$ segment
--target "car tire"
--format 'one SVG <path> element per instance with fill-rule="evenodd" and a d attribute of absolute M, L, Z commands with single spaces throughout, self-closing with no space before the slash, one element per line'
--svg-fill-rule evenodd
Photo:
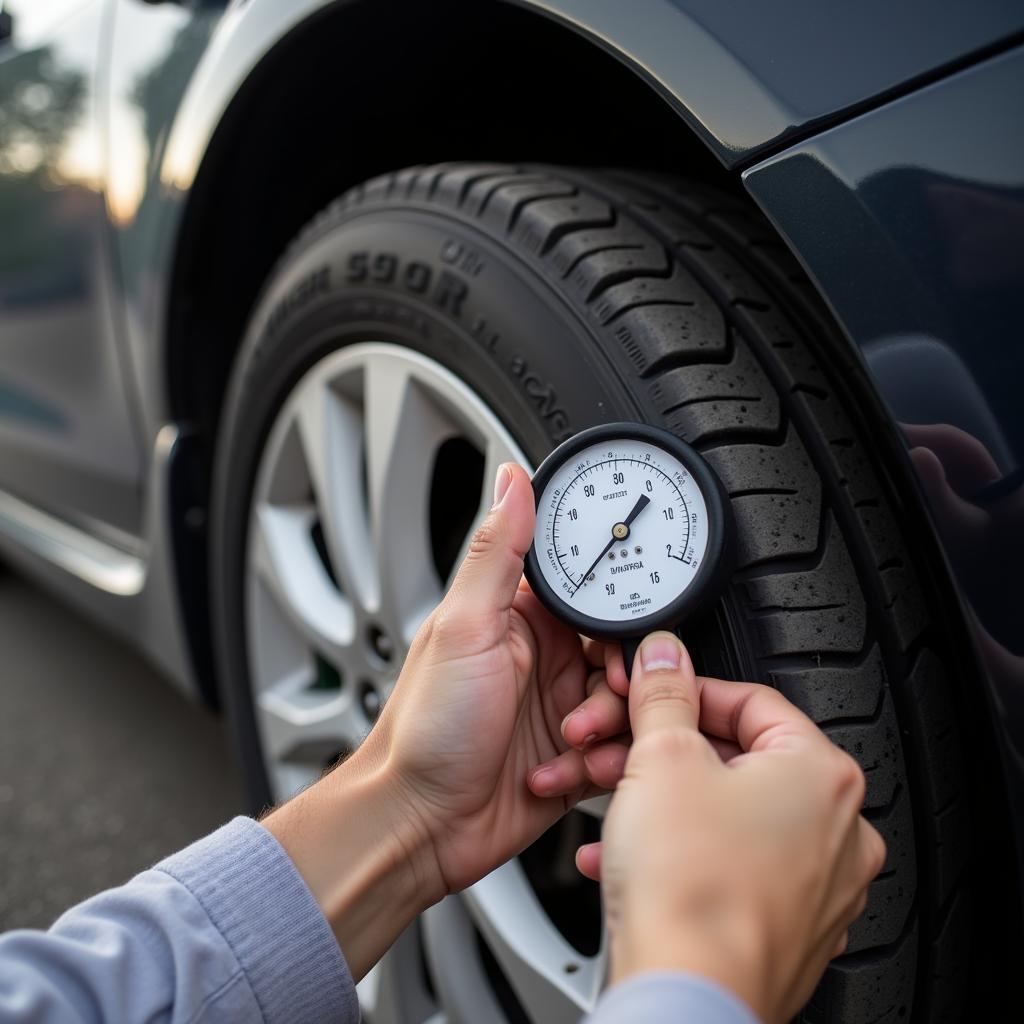
<path fill-rule="evenodd" d="M 888 858 L 842 956 L 832 963 L 802 1020 L 857 1022 L 956 1019 L 962 1004 L 970 912 L 962 884 L 969 834 L 959 738 L 941 646 L 888 479 L 871 443 L 874 428 L 851 403 L 843 376 L 859 372 L 838 330 L 767 223 L 742 199 L 669 178 L 622 172 L 595 173 L 545 167 L 454 163 L 385 175 L 349 191 L 305 229 L 272 274 L 253 313 L 233 374 L 218 438 L 211 543 L 214 632 L 219 674 L 253 801 L 258 805 L 285 794 L 272 792 L 254 704 L 251 623 L 247 626 L 247 571 L 254 498 L 269 438 L 290 395 L 322 361 L 366 343 L 427 360 L 469 387 L 535 465 L 558 442 L 579 430 L 609 420 L 635 419 L 668 428 L 703 452 L 729 492 L 737 526 L 739 564 L 719 608 L 686 634 L 703 670 L 769 682 L 796 703 L 863 766 L 868 783 L 864 812 L 887 840 Z M 409 530 L 419 530 L 430 508 L 408 508 Z"/>

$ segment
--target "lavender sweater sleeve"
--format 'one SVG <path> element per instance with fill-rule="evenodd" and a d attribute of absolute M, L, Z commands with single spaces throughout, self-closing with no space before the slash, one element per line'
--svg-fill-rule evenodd
<path fill-rule="evenodd" d="M 240 817 L 117 888 L 101 893 L 66 912 L 48 931 L 13 931 L 0 937 L 0 1020 L 7 1022 L 161 1021 L 194 1024 L 218 1021 L 314 1022 L 329 1021 L 355 1024 L 360 1019 L 354 985 L 331 929 L 292 863 L 271 834 L 251 819 Z"/>
<path fill-rule="evenodd" d="M 118 888 L 101 893 L 66 912 L 49 931 L 12 931 L 0 937 L 0 1022 L 173 1022 L 177 1024 L 211 1024 L 223 1021 L 358 1024 L 359 1010 L 354 984 L 331 930 L 293 864 L 271 834 L 251 819 L 240 817 Z M 709 981 L 684 974 L 648 974 L 616 986 L 604 994 L 587 1024 L 756 1024 L 755 1018 L 735 997 Z"/>
<path fill-rule="evenodd" d="M 731 993 L 714 982 L 698 976 L 679 972 L 653 972 L 636 976 L 607 990 L 585 1024 L 693 1024 L 758 1024 L 757 1019 L 746 1005 Z"/>

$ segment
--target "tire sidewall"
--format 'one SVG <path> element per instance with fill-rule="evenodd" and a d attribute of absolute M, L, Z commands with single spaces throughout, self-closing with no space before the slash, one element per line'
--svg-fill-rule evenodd
<path fill-rule="evenodd" d="M 246 590 L 248 525 L 255 482 L 264 447 L 277 414 L 303 375 L 329 354 L 362 341 L 394 344 L 430 357 L 454 373 L 489 406 L 536 465 L 559 442 L 585 428 L 609 421 L 641 418 L 635 403 L 605 360 L 582 315 L 536 270 L 471 226 L 434 212 L 386 207 L 360 213 L 300 240 L 271 276 L 256 307 L 233 370 L 215 453 L 209 561 L 214 641 L 219 683 L 251 810 L 258 811 L 273 801 L 257 726 L 246 638 Z"/>

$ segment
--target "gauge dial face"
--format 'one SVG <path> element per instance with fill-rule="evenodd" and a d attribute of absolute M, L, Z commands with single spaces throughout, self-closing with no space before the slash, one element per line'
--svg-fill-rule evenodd
<path fill-rule="evenodd" d="M 555 596 L 576 613 L 606 622 L 624 623 L 656 614 L 682 595 L 693 582 L 706 556 L 709 536 L 707 502 L 689 470 L 676 456 L 648 440 L 623 438 L 600 441 L 571 456 L 553 472 L 538 500 L 535 547 L 539 572 Z"/>

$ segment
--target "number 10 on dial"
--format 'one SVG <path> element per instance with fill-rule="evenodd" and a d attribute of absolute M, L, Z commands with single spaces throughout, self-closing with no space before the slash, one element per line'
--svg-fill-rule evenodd
<path fill-rule="evenodd" d="M 533 478 L 537 515 L 534 540 L 526 560 L 526 576 L 533 590 L 549 610 L 586 637 L 623 643 L 629 673 L 637 642 L 656 629 L 674 629 L 717 597 L 730 572 L 732 527 L 729 505 L 716 474 L 696 451 L 667 431 L 637 423 L 616 423 L 585 430 L 559 446 L 542 464 Z"/>

